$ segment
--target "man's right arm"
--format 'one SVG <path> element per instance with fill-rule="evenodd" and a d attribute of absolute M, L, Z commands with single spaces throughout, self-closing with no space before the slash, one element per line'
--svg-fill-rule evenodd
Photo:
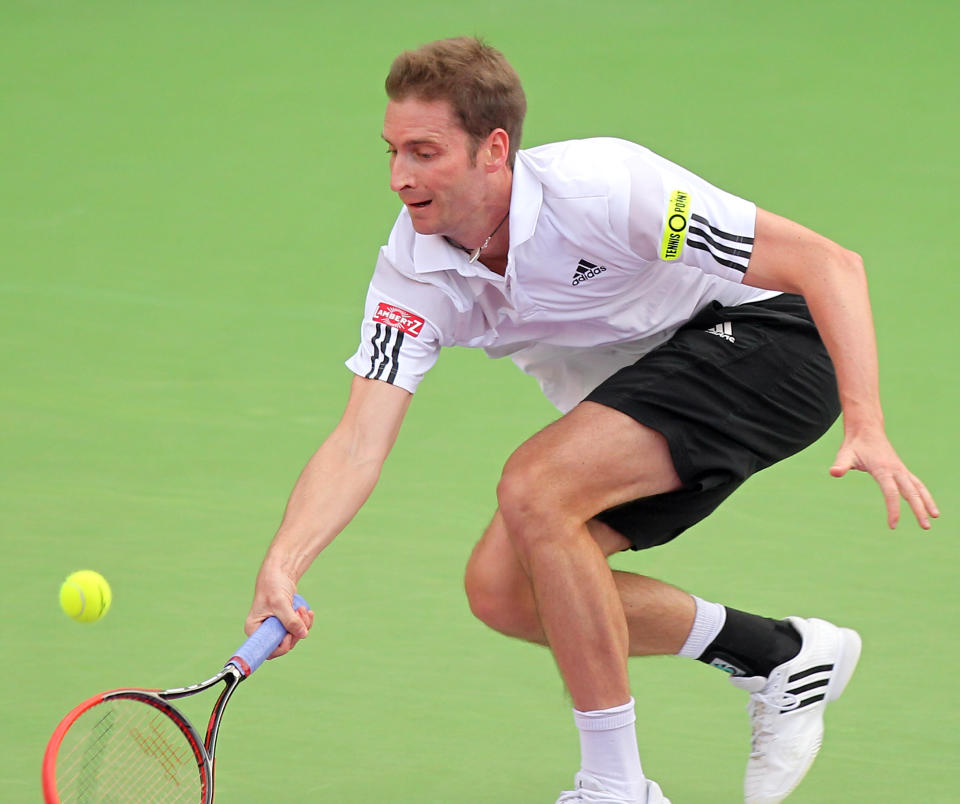
<path fill-rule="evenodd" d="M 254 599 L 246 623 L 246 632 L 251 633 L 267 616 L 276 615 L 294 636 L 286 638 L 274 655 L 285 653 L 298 639 L 305 637 L 313 615 L 294 616 L 290 607 L 297 583 L 317 556 L 355 516 L 374 488 L 385 460 L 395 441 L 412 396 L 403 388 L 376 380 L 354 377 L 347 405 L 340 422 L 309 461 L 297 481 L 289 499 L 281 525 L 268 550 L 257 577 Z"/>

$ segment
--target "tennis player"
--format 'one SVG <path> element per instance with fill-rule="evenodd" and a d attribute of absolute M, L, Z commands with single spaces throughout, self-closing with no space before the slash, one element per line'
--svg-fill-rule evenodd
<path fill-rule="evenodd" d="M 610 570 L 608 555 L 663 544 L 708 515 L 750 475 L 802 449 L 824 434 L 842 410 L 845 431 L 831 475 L 866 470 L 882 487 L 890 527 L 896 527 L 903 497 L 923 529 L 939 511 L 925 487 L 902 463 L 885 435 L 878 390 L 877 354 L 861 257 L 813 232 L 724 191 L 639 145 L 607 138 L 560 142 L 518 151 L 526 103 L 519 78 L 501 54 L 478 40 L 458 37 L 400 54 L 389 72 L 383 137 L 389 151 L 390 185 L 404 205 L 376 264 L 364 309 L 359 350 L 346 362 L 355 377 L 343 418 L 304 468 L 259 573 L 247 631 L 273 613 L 293 632 L 277 656 L 307 634 L 307 624 L 290 614 L 292 594 L 313 560 L 349 522 L 371 493 L 417 386 L 446 345 L 481 347 L 492 357 L 508 356 L 532 377 L 564 415 L 524 443 L 507 459 L 497 491 L 498 508 L 467 563 L 466 591 L 475 616 L 504 634 L 549 646 L 570 692 L 581 743 L 581 767 L 558 801 L 657 804 L 669 800 L 641 770 L 627 657 L 676 653 L 717 667 L 748 694 L 753 735 L 744 783 L 747 803 L 781 802 L 803 778 L 821 745 L 824 708 L 844 691 L 860 656 L 860 638 L 854 630 L 806 616 L 774 620 L 707 601 L 653 578 Z"/>

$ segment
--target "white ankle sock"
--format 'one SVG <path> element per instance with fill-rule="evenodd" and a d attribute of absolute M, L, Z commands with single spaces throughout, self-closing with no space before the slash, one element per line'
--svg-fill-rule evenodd
<path fill-rule="evenodd" d="M 646 781 L 641 767 L 634 724 L 636 720 L 634 700 L 632 697 L 627 704 L 609 709 L 584 712 L 574 709 L 574 718 L 580 733 L 581 757 L 581 769 L 600 780 L 611 793 L 626 799 L 639 799 L 646 789 Z"/>
<path fill-rule="evenodd" d="M 677 655 L 684 657 L 698 659 L 721 631 L 726 621 L 726 609 L 722 604 L 709 602 L 693 596 L 696 606 L 696 614 L 694 623 L 685 643 Z"/>

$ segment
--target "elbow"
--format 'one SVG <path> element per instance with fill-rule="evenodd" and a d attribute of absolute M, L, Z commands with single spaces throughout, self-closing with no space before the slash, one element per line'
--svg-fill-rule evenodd
<path fill-rule="evenodd" d="M 845 248 L 841 248 L 840 260 L 848 271 L 855 274 L 865 275 L 865 267 L 863 258 L 859 253 Z"/>
<path fill-rule="evenodd" d="M 866 288 L 866 273 L 863 259 L 859 253 L 832 243 L 828 251 L 820 255 L 817 261 L 819 269 L 805 272 L 797 281 L 797 289 L 792 291 L 805 297 L 809 301 L 811 297 L 824 295 L 835 298 Z"/>
<path fill-rule="evenodd" d="M 866 288 L 866 273 L 864 261 L 861 255 L 854 251 L 840 247 L 840 252 L 835 262 L 837 266 L 837 272 L 842 275 L 847 282 L 860 287 Z"/>
<path fill-rule="evenodd" d="M 811 272 L 813 276 L 822 275 L 827 277 L 832 276 L 851 278 L 865 273 L 864 262 L 860 254 L 833 242 L 824 240 L 818 254 L 810 256 L 820 265 L 820 270 Z"/>

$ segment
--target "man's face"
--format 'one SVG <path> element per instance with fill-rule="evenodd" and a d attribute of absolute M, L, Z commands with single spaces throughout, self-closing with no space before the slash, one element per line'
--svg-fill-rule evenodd
<path fill-rule="evenodd" d="M 397 193 L 409 212 L 414 228 L 418 233 L 447 235 L 461 242 L 461 237 L 471 241 L 479 236 L 473 230 L 485 197 L 487 172 L 480 166 L 471 164 L 471 140 L 456 119 L 449 103 L 445 100 L 427 101 L 411 97 L 400 101 L 390 100 L 386 108 L 383 136 L 387 143 L 390 156 L 391 189 Z"/>

